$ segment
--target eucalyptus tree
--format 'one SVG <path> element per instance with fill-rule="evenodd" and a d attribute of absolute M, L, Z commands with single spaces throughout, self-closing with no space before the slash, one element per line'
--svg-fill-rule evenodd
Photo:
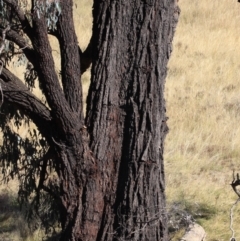
<path fill-rule="evenodd" d="M 73 18 L 73 0 L 1 0 L 0 5 L 1 63 L 0 61 L 1 125 L 3 136 L 1 148 L 1 167 L 6 181 L 10 178 L 18 178 L 20 182 L 19 200 L 23 205 L 26 201 L 47 227 L 52 224 L 53 219 L 61 224 L 60 240 L 84 241 L 103 240 L 167 240 L 167 221 L 165 209 L 165 188 L 163 159 L 164 139 L 168 130 L 166 122 L 164 94 L 164 83 L 167 72 L 167 65 L 172 49 L 172 41 L 179 14 L 179 10 L 176 0 L 143 0 L 139 1 L 119 0 L 93 0 L 93 18 L 92 37 L 86 50 L 82 51 L 79 47 L 74 25 Z M 84 116 L 81 76 L 91 64 L 91 81 L 87 99 L 87 108 Z M 61 71 L 57 73 L 49 39 L 50 34 L 57 39 L 60 47 Z M 8 66 L 17 59 L 27 61 L 24 80 L 15 75 Z M 30 127 L 28 137 L 22 138 L 16 130 L 23 124 L 35 123 L 36 128 Z M 37 82 L 45 99 L 39 99 L 32 90 Z M 49 208 L 49 212 L 43 211 L 43 205 L 47 203 Z"/>

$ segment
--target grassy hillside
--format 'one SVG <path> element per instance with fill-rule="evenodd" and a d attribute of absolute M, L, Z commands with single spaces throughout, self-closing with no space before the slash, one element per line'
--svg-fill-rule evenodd
<path fill-rule="evenodd" d="M 229 240 L 231 233 L 229 229 L 229 211 L 232 204 L 237 198 L 230 185 L 232 178 L 232 171 L 240 171 L 240 44 L 240 4 L 233 0 L 214 0 L 210 1 L 204 0 L 199 1 L 186 0 L 180 1 L 181 15 L 174 41 L 174 50 L 170 61 L 165 93 L 167 104 L 167 112 L 170 131 L 167 137 L 165 151 L 165 163 L 167 178 L 167 196 L 169 202 L 181 203 L 204 227 L 207 232 L 207 241 Z M 235 220 L 236 238 L 240 239 L 240 231 L 238 227 L 240 219 L 240 204 L 238 210 L 235 210 Z"/>
<path fill-rule="evenodd" d="M 235 0 L 180 0 L 181 15 L 174 41 L 173 53 L 170 61 L 165 93 L 167 105 L 168 124 L 170 128 L 165 147 L 166 188 L 168 203 L 180 210 L 185 210 L 193 216 L 207 230 L 207 241 L 218 241 L 229 240 L 231 233 L 229 227 L 229 210 L 237 198 L 230 185 L 232 178 L 232 171 L 240 171 L 240 38 L 240 4 Z M 0 215 L 0 232 L 3 237 L 13 237 L 8 240 L 39 240 L 39 232 L 34 236 L 28 237 L 28 230 L 16 208 L 14 193 L 17 188 L 17 183 L 12 183 L 8 187 L 2 186 L 0 197 L 2 211 Z M 82 49 L 87 46 L 91 33 L 91 1 L 87 0 L 76 1 L 75 10 L 75 24 L 77 29 L 79 42 Z M 240 220 L 240 203 L 234 213 L 234 225 L 236 233 L 236 239 L 240 239 L 240 232 L 238 228 Z M 88 88 L 89 71 L 83 76 L 84 90 L 85 96 Z M 52 44 L 57 63 L 58 56 L 57 44 L 52 39 Z M 24 72 L 21 68 L 14 69 L 20 75 Z M 15 218 L 8 218 L 14 215 L 18 217 L 17 222 Z"/>

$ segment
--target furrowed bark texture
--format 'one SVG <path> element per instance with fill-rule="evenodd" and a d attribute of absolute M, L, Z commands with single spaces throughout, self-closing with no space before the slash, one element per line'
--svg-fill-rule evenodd
<path fill-rule="evenodd" d="M 175 1 L 158 0 L 140 1 L 104 1 L 94 0 L 93 50 L 92 79 L 87 103 L 88 105 L 86 122 L 89 130 L 91 148 L 98 161 L 103 183 L 101 188 L 104 195 L 104 211 L 97 240 L 167 240 L 167 220 L 165 210 L 165 188 L 163 158 L 163 145 L 165 136 L 168 130 L 166 123 L 164 93 L 164 84 L 167 71 L 167 65 L 171 51 L 171 44 L 179 13 L 178 8 Z"/>
<path fill-rule="evenodd" d="M 52 54 L 52 50 L 49 42 L 46 21 L 42 15 L 39 19 L 37 12 L 33 12 L 33 26 L 34 36 L 32 39 L 32 44 L 35 51 L 38 62 L 38 76 L 45 96 L 48 103 L 51 108 L 53 117 L 55 120 L 60 132 L 62 131 L 63 136 L 67 134 L 70 136 L 69 141 L 75 141 L 74 135 L 72 132 L 76 127 L 77 124 L 79 130 L 81 125 L 82 124 L 78 118 L 77 112 L 71 108 L 71 102 L 65 98 L 65 94 L 60 85 L 57 74 L 55 70 L 55 66 L 54 61 Z M 76 57 L 76 55 L 72 54 L 72 58 Z M 77 101 L 82 102 L 82 100 L 80 99 Z M 79 74 L 78 70 L 76 74 Z M 74 75 L 72 78 L 76 78 Z M 77 85 L 80 85 L 79 81 Z M 78 57 L 77 60 L 76 61 L 80 59 Z M 75 87 L 78 88 L 78 86 Z"/>
<path fill-rule="evenodd" d="M 62 1 L 62 12 L 55 35 L 58 39 L 61 49 L 62 77 L 59 81 L 55 68 L 45 19 L 32 9 L 32 26 L 30 26 L 24 14 L 12 0 L 4 0 L 17 15 L 31 41 L 32 48 L 27 47 L 25 51 L 27 57 L 34 66 L 49 107 L 44 106 L 24 85 L 17 77 L 11 75 L 5 68 L 0 79 L 5 100 L 23 110 L 26 115 L 36 123 L 40 131 L 46 138 L 53 153 L 56 171 L 58 175 L 60 193 L 57 193 L 62 227 L 61 241 L 111 241 L 115 240 L 154 241 L 167 241 L 167 220 L 165 210 L 165 188 L 163 158 L 163 149 L 164 139 L 168 130 L 166 123 L 164 93 L 164 84 L 167 71 L 167 65 L 171 51 L 171 44 L 179 13 L 175 0 L 147 0 L 143 1 L 115 0 L 94 0 L 93 17 L 93 35 L 87 49 L 83 54 L 78 47 L 72 19 L 72 0 Z M 92 78 L 87 101 L 86 128 L 83 124 L 81 73 L 89 66 L 92 58 Z M 20 47 L 25 45 L 24 39 L 18 39 L 17 33 L 9 32 L 7 36 Z M 44 189 L 44 172 L 42 172 L 41 185 Z M 80 58 L 85 59 L 81 64 Z"/>
<path fill-rule="evenodd" d="M 79 119 L 83 122 L 83 114 L 82 101 L 78 101 L 82 99 L 82 91 L 81 86 L 79 83 L 81 74 L 80 69 L 79 53 L 78 52 L 79 50 L 76 33 L 75 32 L 72 11 L 73 4 L 71 0 L 63 0 L 61 3 L 62 9 L 62 13 L 59 18 L 57 32 L 57 37 L 59 41 L 60 48 L 61 54 L 62 78 L 62 82 L 65 96 L 70 106 L 77 114 Z"/>

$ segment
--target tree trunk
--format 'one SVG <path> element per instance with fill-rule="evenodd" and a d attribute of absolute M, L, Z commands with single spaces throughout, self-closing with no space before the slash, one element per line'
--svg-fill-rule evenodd
<path fill-rule="evenodd" d="M 91 82 L 87 102 L 87 110 L 84 127 L 82 104 L 82 87 L 79 78 L 80 72 L 89 65 L 89 60 L 84 66 L 79 59 L 85 54 L 78 50 L 77 38 L 73 26 L 72 8 L 73 4 L 72 0 L 60 0 L 62 10 L 62 14 L 59 18 L 55 35 L 59 41 L 62 68 L 60 82 L 56 73 L 48 35 L 48 28 L 43 15 L 39 17 L 37 8 L 32 8 L 30 24 L 18 4 L 11 0 L 4 0 L 18 17 L 24 32 L 31 39 L 32 47 L 22 48 L 27 57 L 32 63 L 38 74 L 40 85 L 47 101 L 49 108 L 31 94 L 27 88 L 23 89 L 21 80 L 4 70 L 0 79 L 4 95 L 8 103 L 15 103 L 37 126 L 39 130 L 46 139 L 54 155 L 53 164 L 59 178 L 59 192 L 56 198 L 59 205 L 62 228 L 61 241 L 106 241 L 121 240 L 144 241 L 167 241 L 168 237 L 165 204 L 165 184 L 163 158 L 164 140 L 168 130 L 166 122 L 164 94 L 164 84 L 167 72 L 167 65 L 171 52 L 172 40 L 179 14 L 176 0 L 94 0 L 93 11 L 93 36 L 87 54 L 92 53 L 92 69 Z M 43 179 L 38 186 L 51 194 L 51 190 L 43 185 L 45 172 L 43 166 L 41 172 Z"/>
<path fill-rule="evenodd" d="M 97 240 L 167 240 L 167 219 L 165 209 L 165 188 L 163 158 L 163 145 L 165 136 L 168 130 L 166 123 L 164 93 L 164 84 L 167 71 L 167 64 L 170 56 L 172 40 L 178 17 L 179 11 L 175 1 L 156 0 L 146 1 L 103 1 L 95 0 L 93 14 L 94 18 L 93 33 L 93 49 L 92 78 L 87 103 L 88 107 L 86 122 L 90 135 L 90 147 L 93 152 L 98 163 L 102 183 L 99 187 L 104 197 L 104 204 L 102 217 L 97 217 L 100 223 Z"/>
<path fill-rule="evenodd" d="M 172 40 L 178 17 L 179 11 L 175 1 L 127 1 L 95 0 L 93 14 L 94 18 L 93 29 L 93 58 L 91 83 L 87 103 L 86 124 L 90 138 L 89 143 L 91 151 L 87 150 L 79 162 L 86 163 L 76 173 L 81 176 L 80 180 L 73 191 L 68 187 L 64 190 L 65 198 L 71 207 L 66 207 L 71 211 L 62 220 L 69 220 L 64 226 L 65 233 L 60 240 L 109 241 L 115 240 L 158 241 L 168 240 L 166 211 L 165 207 L 165 187 L 163 157 L 163 150 L 164 140 L 168 129 L 166 123 L 164 92 L 164 84 L 167 71 L 167 64 L 170 56 Z M 78 176 L 68 178 L 65 176 L 66 184 Z M 76 193 L 75 197 L 71 193 Z"/>

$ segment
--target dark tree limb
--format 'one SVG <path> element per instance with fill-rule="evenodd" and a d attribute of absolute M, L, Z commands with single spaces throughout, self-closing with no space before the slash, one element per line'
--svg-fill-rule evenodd
<path fill-rule="evenodd" d="M 6 38 L 10 41 L 14 42 L 14 43 L 19 46 L 19 48 L 23 49 L 24 50 L 29 49 L 27 50 L 32 50 L 32 49 L 23 37 L 19 35 L 16 31 L 10 29 L 7 33 L 6 36 Z M 0 33 L 1 35 L 4 30 L 4 28 L 0 28 Z"/>
<path fill-rule="evenodd" d="M 83 109 L 82 92 L 82 88 L 80 79 L 81 75 L 80 62 L 80 57 L 78 53 L 78 42 L 76 34 L 74 29 L 74 25 L 72 12 L 73 2 L 72 0 L 62 0 L 61 3 L 62 12 L 59 18 L 57 26 L 56 35 L 59 42 L 61 54 L 61 67 L 62 81 L 64 93 L 67 100 L 72 110 L 76 112 L 79 118 L 79 120 L 83 121 Z M 68 28 L 65 26 L 68 25 Z"/>
<path fill-rule="evenodd" d="M 36 56 L 34 51 L 29 45 L 23 37 L 19 35 L 16 31 L 12 30 L 9 30 L 6 35 L 6 39 L 16 44 L 25 55 L 28 60 L 33 64 L 36 69 L 37 66 L 37 61 Z M 4 30 L 3 28 L 0 28 L 0 33 L 1 35 Z"/>
<path fill-rule="evenodd" d="M 90 66 L 92 62 L 92 49 L 93 39 L 92 36 L 87 47 L 85 50 L 86 51 L 82 51 L 80 47 L 78 47 L 78 51 L 80 56 L 81 74 L 82 75 Z M 57 38 L 58 38 L 56 30 L 49 30 L 49 34 Z"/>
<path fill-rule="evenodd" d="M 47 135 L 50 128 L 50 124 L 52 119 L 50 111 L 36 96 L 34 96 L 22 82 L 22 81 L 15 76 L 11 72 L 4 68 L 1 75 L 0 82 L 5 102 L 11 103 L 16 106 L 20 109 L 28 116 L 29 116 L 45 136 Z"/>
<path fill-rule="evenodd" d="M 45 96 L 52 111 L 52 113 L 59 127 L 59 129 L 63 131 L 62 135 L 64 136 L 72 131 L 76 126 L 80 125 L 77 115 L 73 112 L 70 106 L 65 97 L 62 89 L 59 82 L 57 74 L 54 70 L 55 68 L 54 60 L 52 54 L 52 50 L 49 42 L 48 35 L 47 26 L 45 20 L 42 16 L 38 17 L 37 13 L 34 12 L 32 17 L 33 23 L 33 30 L 34 36 L 32 42 L 33 47 L 35 51 L 38 62 L 38 68 L 42 71 L 38 71 L 39 82 L 40 82 Z"/>
<path fill-rule="evenodd" d="M 32 39 L 32 28 L 27 18 L 26 17 L 24 12 L 20 7 L 18 3 L 18 1 L 12 0 L 3 0 L 3 2 L 4 2 L 11 7 L 11 9 L 17 16 L 22 26 L 22 30 L 26 33 L 29 38 Z"/>

